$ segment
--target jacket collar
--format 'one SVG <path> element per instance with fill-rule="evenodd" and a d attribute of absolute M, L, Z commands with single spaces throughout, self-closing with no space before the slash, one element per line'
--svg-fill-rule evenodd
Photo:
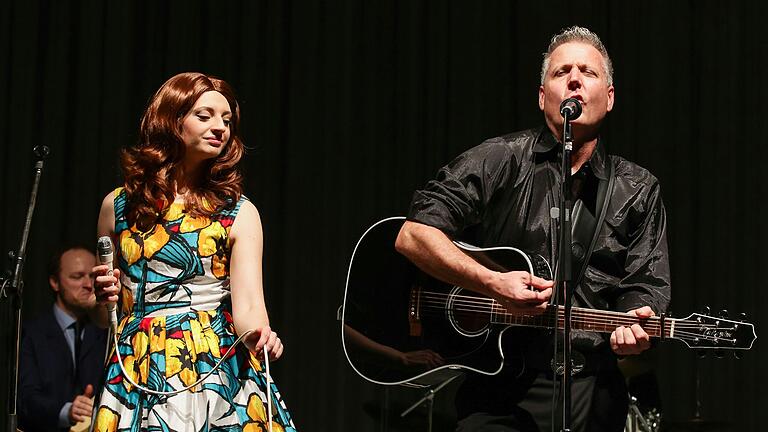
<path fill-rule="evenodd" d="M 602 138 L 598 136 L 598 142 L 589 160 L 582 169 L 589 167 L 595 176 L 602 180 L 607 180 L 607 169 L 606 164 L 608 159 L 605 151 L 605 147 Z M 536 141 L 533 148 L 534 153 L 542 154 L 554 151 L 559 156 L 561 145 L 548 128 L 542 127 L 539 131 Z"/>

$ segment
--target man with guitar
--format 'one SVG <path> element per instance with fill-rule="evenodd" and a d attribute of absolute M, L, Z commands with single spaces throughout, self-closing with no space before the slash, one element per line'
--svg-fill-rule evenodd
<path fill-rule="evenodd" d="M 574 260 L 572 281 L 576 282 L 575 306 L 621 312 L 642 318 L 664 313 L 670 301 L 670 287 L 665 212 L 657 179 L 645 169 L 622 158 L 606 155 L 599 132 L 602 121 L 615 103 L 611 61 L 599 37 L 587 29 L 573 26 L 554 36 L 544 56 L 538 99 L 547 126 L 491 139 L 467 151 L 441 169 L 436 178 L 414 194 L 408 218 L 397 237 L 396 249 L 427 273 L 442 281 L 492 297 L 508 311 L 525 316 L 543 313 L 554 294 L 555 283 L 524 271 L 499 272 L 485 267 L 459 249 L 452 241 L 459 240 L 481 247 L 511 246 L 540 255 L 551 263 L 557 260 L 557 226 L 551 210 L 559 205 L 560 159 L 563 124 L 560 107 L 565 98 L 576 98 L 584 111 L 572 124 L 573 138 L 572 168 L 574 207 Z M 550 331 L 524 327 L 508 329 L 503 336 L 504 367 L 498 375 L 469 374 L 457 395 L 458 431 L 547 431 L 560 428 L 559 407 L 553 401 L 563 399 L 553 358 L 558 359 Z M 650 337 L 639 324 L 614 329 L 609 338 L 587 331 L 573 331 L 572 431 L 622 431 L 627 411 L 627 396 L 623 378 L 616 365 L 617 357 L 638 354 L 650 347 Z"/>

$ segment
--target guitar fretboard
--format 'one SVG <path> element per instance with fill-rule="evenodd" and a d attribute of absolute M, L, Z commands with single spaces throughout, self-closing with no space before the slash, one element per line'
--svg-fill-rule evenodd
<path fill-rule="evenodd" d="M 628 327 L 638 323 L 650 337 L 678 339 L 695 348 L 734 349 L 749 349 L 755 337 L 753 324 L 698 314 L 693 314 L 686 318 L 653 317 L 641 318 L 626 313 L 573 307 L 572 312 L 572 329 L 604 333 L 610 333 L 620 326 Z M 427 314 L 450 310 L 452 316 L 459 320 L 465 317 L 482 317 L 492 324 L 564 329 L 564 306 L 550 306 L 540 315 L 526 315 L 510 312 L 499 303 L 491 298 L 474 295 L 431 291 L 416 287 L 411 292 L 411 312 L 418 311 L 417 316 L 423 312 Z"/>
<path fill-rule="evenodd" d="M 637 323 L 652 337 L 673 337 L 676 319 L 664 318 L 663 327 L 661 317 L 640 318 L 619 312 L 596 310 L 573 307 L 571 317 L 573 329 L 605 333 L 610 333 L 620 326 L 628 327 Z M 565 320 L 565 310 L 563 306 L 549 306 L 545 312 L 540 315 L 520 315 L 509 312 L 497 302 L 491 300 L 492 304 L 490 310 L 491 322 L 497 324 L 563 329 Z"/>

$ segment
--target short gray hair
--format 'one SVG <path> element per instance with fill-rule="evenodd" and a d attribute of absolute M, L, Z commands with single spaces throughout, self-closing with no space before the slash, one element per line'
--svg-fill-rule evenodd
<path fill-rule="evenodd" d="M 561 45 L 570 42 L 581 42 L 590 45 L 599 51 L 602 56 L 603 62 L 603 68 L 606 75 L 607 85 L 613 85 L 613 68 L 611 60 L 605 47 L 597 34 L 584 27 L 576 26 L 563 29 L 560 33 L 553 36 L 547 50 L 543 55 L 543 59 L 541 73 L 541 84 L 543 85 L 548 68 L 552 52 Z"/>

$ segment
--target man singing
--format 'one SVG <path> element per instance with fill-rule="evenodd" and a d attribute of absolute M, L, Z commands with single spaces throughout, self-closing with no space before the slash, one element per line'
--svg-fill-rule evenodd
<path fill-rule="evenodd" d="M 543 58 L 538 99 L 539 108 L 544 112 L 545 127 L 517 132 L 488 140 L 462 154 L 440 170 L 436 178 L 414 194 L 408 218 L 397 239 L 396 248 L 421 268 L 439 279 L 492 297 L 512 313 L 541 314 L 553 295 L 554 283 L 523 271 L 497 272 L 483 267 L 458 249 L 451 240 L 461 240 L 481 247 L 512 246 L 540 255 L 555 263 L 558 239 L 556 221 L 550 217 L 551 209 L 559 207 L 563 120 L 559 107 L 566 98 L 579 99 L 584 112 L 572 123 L 573 147 L 570 163 L 573 176 L 572 196 L 597 218 L 603 206 L 607 205 L 588 264 L 575 289 L 574 306 L 606 309 L 645 318 L 665 311 L 671 295 L 666 234 L 666 218 L 658 181 L 649 171 L 620 157 L 607 155 L 599 131 L 603 120 L 615 103 L 611 60 L 598 35 L 583 27 L 571 27 L 554 36 Z M 509 328 L 504 334 L 505 366 L 497 376 L 469 375 L 457 394 L 458 431 L 547 431 L 561 428 L 560 406 L 553 401 L 562 400 L 561 377 L 554 373 L 552 336 L 549 331 L 527 328 Z M 595 333 L 573 331 L 572 341 L 575 376 L 572 382 L 572 431 L 623 431 L 627 410 L 627 394 L 623 378 L 617 367 L 617 356 L 635 355 L 651 347 L 648 334 L 638 325 L 617 328 L 607 339 Z M 600 184 L 610 184 L 607 198 L 600 201 L 598 190 Z"/>

